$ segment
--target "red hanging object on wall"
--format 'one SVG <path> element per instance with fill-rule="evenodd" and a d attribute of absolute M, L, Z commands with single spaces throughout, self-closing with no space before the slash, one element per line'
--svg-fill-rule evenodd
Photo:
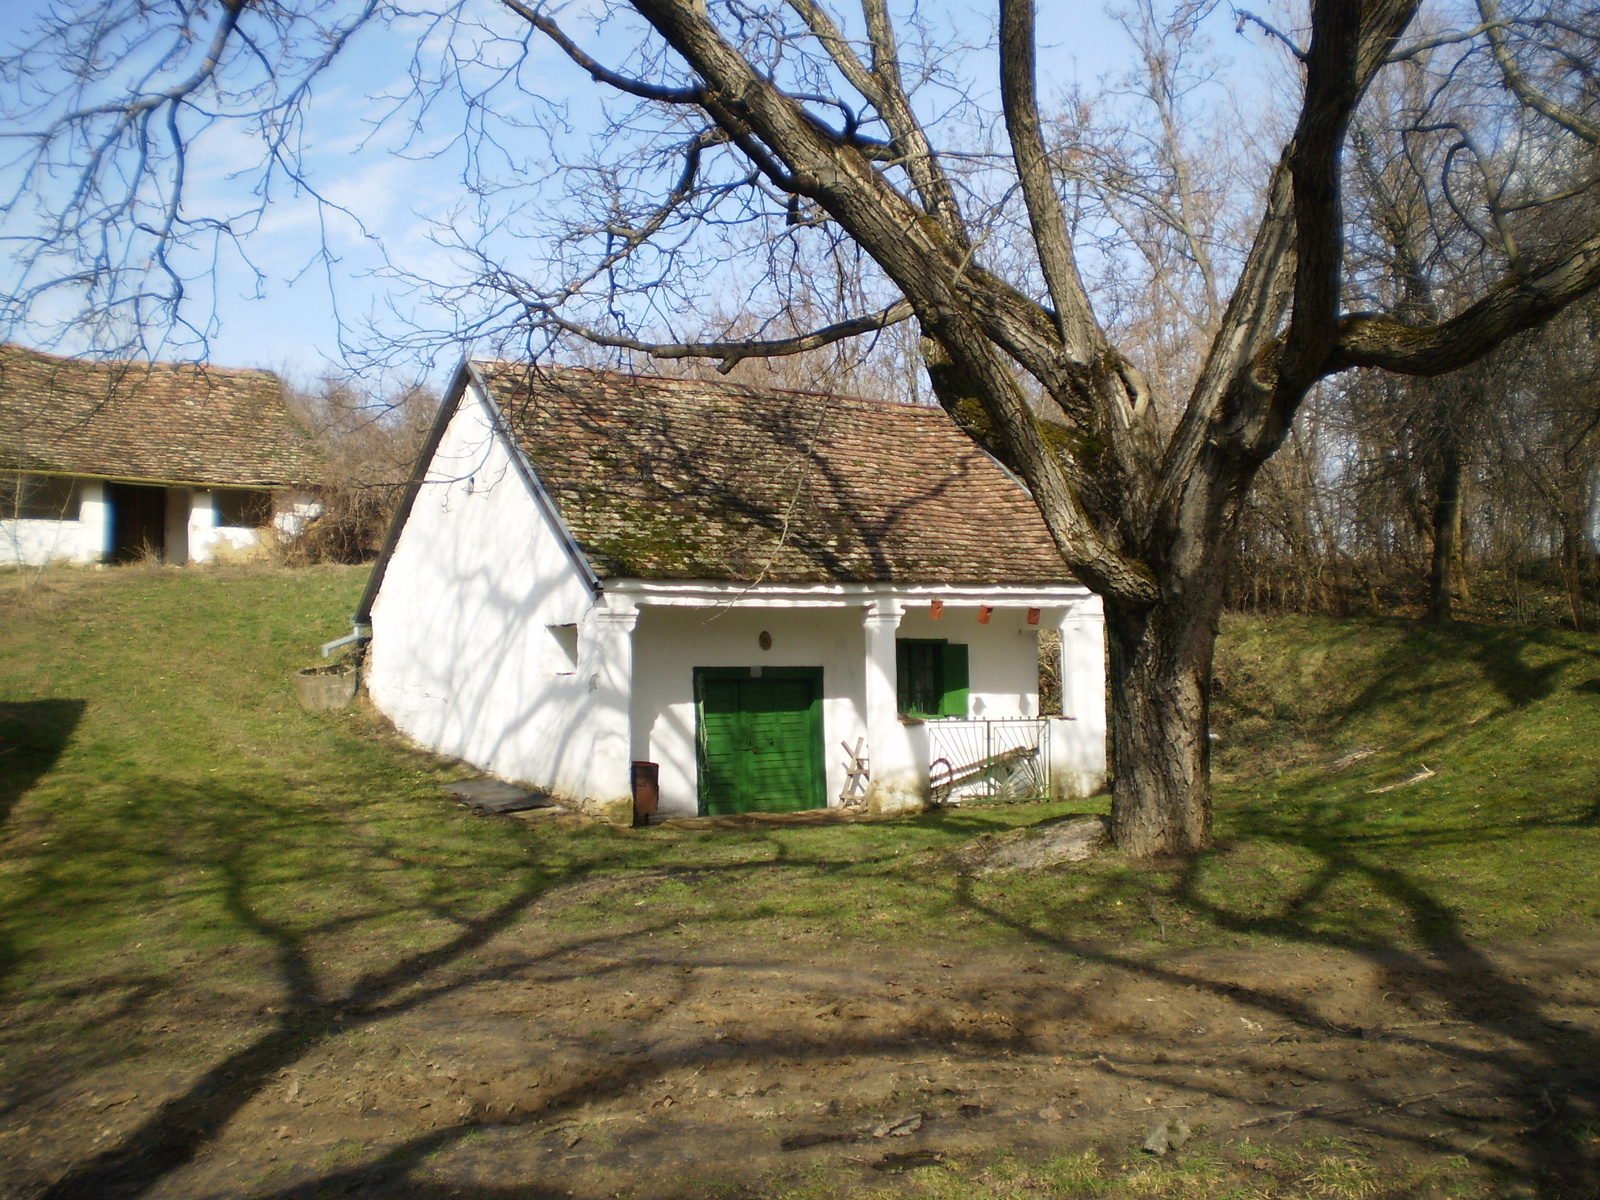
<path fill-rule="evenodd" d="M 1030 625 L 1038 625 L 1040 620 L 1041 612 L 1040 608 L 1029 608 L 1027 611 L 1027 623 Z"/>
<path fill-rule="evenodd" d="M 985 605 L 981 605 L 979 609 L 978 620 L 980 624 L 987 625 L 990 621 L 993 610 L 992 606 Z"/>
<path fill-rule="evenodd" d="M 939 619 L 942 615 L 944 604 L 943 599 L 934 599 L 930 604 L 929 614 L 932 619 Z"/>

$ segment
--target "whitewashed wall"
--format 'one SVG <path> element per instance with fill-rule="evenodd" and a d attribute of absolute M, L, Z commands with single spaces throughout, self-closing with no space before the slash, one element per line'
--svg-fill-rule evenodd
<path fill-rule="evenodd" d="M 68 562 L 82 565 L 101 561 L 108 549 L 110 537 L 110 510 L 105 498 L 104 486 L 98 481 L 86 480 L 80 483 L 81 501 L 77 520 L 0 519 L 0 566 L 42 566 L 52 562 Z"/>
<path fill-rule="evenodd" d="M 263 530 L 255 528 L 219 525 L 215 494 L 208 490 L 198 490 L 193 493 L 187 524 L 188 561 L 203 563 L 248 559 L 265 555 L 269 548 Z M 274 494 L 274 514 L 269 529 L 274 536 L 287 540 L 298 537 L 308 523 L 322 512 L 322 505 L 313 494 L 298 492 L 279 492 Z"/>
<path fill-rule="evenodd" d="M 634 637 L 633 753 L 659 764 L 662 812 L 693 814 L 698 804 L 692 671 L 697 667 L 823 667 L 823 732 L 828 804 L 835 804 L 847 778 L 843 743 L 868 736 L 863 707 L 866 650 L 862 608 L 761 608 L 745 605 L 728 610 L 643 606 Z M 898 631 L 901 637 L 940 638 L 969 645 L 969 715 L 992 718 L 1037 715 L 1037 627 L 1026 625 L 1025 609 L 996 609 L 988 625 L 977 624 L 978 608 L 946 607 L 939 621 L 929 617 L 926 603 L 909 606 Z M 772 634 L 772 649 L 762 652 L 757 641 L 762 631 Z M 920 742 L 919 767 L 926 767 L 927 749 Z"/>
<path fill-rule="evenodd" d="M 928 604 L 908 604 L 898 629 L 900 638 L 940 639 L 969 645 L 969 717 L 989 719 L 1036 716 L 1038 712 L 1037 687 L 1038 626 L 1027 625 L 1025 608 L 995 608 L 987 625 L 978 623 L 979 608 L 945 605 L 940 619 L 931 618 Z"/>
<path fill-rule="evenodd" d="M 823 745 L 828 803 L 835 804 L 846 778 L 842 740 L 853 744 L 867 733 L 861 706 L 864 671 L 864 635 L 861 608 L 734 608 L 730 610 L 660 607 L 643 606 L 634 636 L 633 744 L 636 756 L 660 764 L 661 812 L 693 816 L 698 806 L 693 675 L 695 667 L 821 667 L 823 671 Z M 772 634 L 772 649 L 762 652 L 757 639 L 762 631 Z"/>
<path fill-rule="evenodd" d="M 571 799 L 613 799 L 626 792 L 626 762 L 618 762 L 596 760 L 594 637 L 580 635 L 577 668 L 563 662 L 547 627 L 591 621 L 592 593 L 543 515 L 505 447 L 493 438 L 486 412 L 469 391 L 447 430 L 390 561 L 373 613 L 367 680 L 372 700 L 406 734 L 428 749 L 467 760 L 498 776 L 535 784 Z"/>

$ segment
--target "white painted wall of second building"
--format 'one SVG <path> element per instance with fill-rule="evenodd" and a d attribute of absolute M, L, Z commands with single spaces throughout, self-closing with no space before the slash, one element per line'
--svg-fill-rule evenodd
<path fill-rule="evenodd" d="M 92 564 L 104 561 L 111 549 L 113 517 L 108 485 L 101 480 L 81 479 L 78 514 L 67 519 L 0 519 L 0 566 L 43 566 L 51 563 Z M 213 492 L 176 485 L 170 488 L 164 552 L 167 561 L 175 565 L 255 558 L 269 552 L 268 538 L 257 528 L 219 525 Z M 323 507 L 311 493 L 281 492 L 275 495 L 271 535 L 286 540 L 298 536 Z"/>
<path fill-rule="evenodd" d="M 87 564 L 102 561 L 110 542 L 110 509 L 106 501 L 104 484 L 97 480 L 83 480 L 79 485 L 80 504 L 75 518 L 62 520 L 34 519 L 0 519 L 0 565 L 31 567 L 56 562 Z"/>

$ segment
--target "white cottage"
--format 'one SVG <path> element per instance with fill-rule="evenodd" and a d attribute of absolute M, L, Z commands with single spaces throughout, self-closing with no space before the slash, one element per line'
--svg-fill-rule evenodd
<path fill-rule="evenodd" d="M 471 362 L 462 367 L 444 404 L 356 617 L 358 633 L 371 632 L 366 678 L 372 701 L 417 743 L 596 811 L 627 812 L 636 775 L 657 776 L 663 815 L 795 810 L 864 802 L 877 811 L 903 811 L 937 797 L 1023 789 L 1088 795 L 1105 777 L 1104 633 L 1099 600 L 1067 573 L 1025 488 L 936 408 L 691 381 Z M 1061 630 L 1063 718 L 1039 715 L 1037 656 L 1040 629 Z"/>
<path fill-rule="evenodd" d="M 84 564 L 150 558 L 178 564 L 258 554 L 273 536 L 294 536 L 320 509 L 309 488 L 319 475 L 320 456 L 285 402 L 281 381 L 269 372 L 186 364 L 95 363 L 43 354 L 13 345 L 0 345 L 0 566 L 37 566 L 56 561 Z"/>

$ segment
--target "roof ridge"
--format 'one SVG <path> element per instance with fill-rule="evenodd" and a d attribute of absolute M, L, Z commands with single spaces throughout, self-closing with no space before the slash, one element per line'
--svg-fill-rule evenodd
<path fill-rule="evenodd" d="M 251 376 L 268 378 L 283 384 L 282 376 L 269 368 L 224 366 L 207 361 L 187 362 L 174 360 L 110 359 L 99 359 L 45 352 L 13 342 L 2 342 L 0 346 L 0 353 L 13 352 L 30 358 L 92 370 L 107 370 L 121 367 L 151 371 L 162 369 L 174 371 L 193 371 L 197 373 L 212 373 L 237 377 Z"/>
<path fill-rule="evenodd" d="M 577 375 L 656 385 L 667 385 L 675 390 L 681 387 L 698 387 L 729 394 L 736 390 L 757 395 L 809 397 L 916 411 L 943 412 L 935 405 L 927 405 L 915 401 L 863 396 L 852 393 L 754 385 L 732 380 L 720 381 L 627 372 L 611 368 L 596 368 L 573 364 L 551 364 L 543 366 L 502 359 L 476 359 L 472 361 L 485 366 L 528 369 L 534 372 Z"/>

